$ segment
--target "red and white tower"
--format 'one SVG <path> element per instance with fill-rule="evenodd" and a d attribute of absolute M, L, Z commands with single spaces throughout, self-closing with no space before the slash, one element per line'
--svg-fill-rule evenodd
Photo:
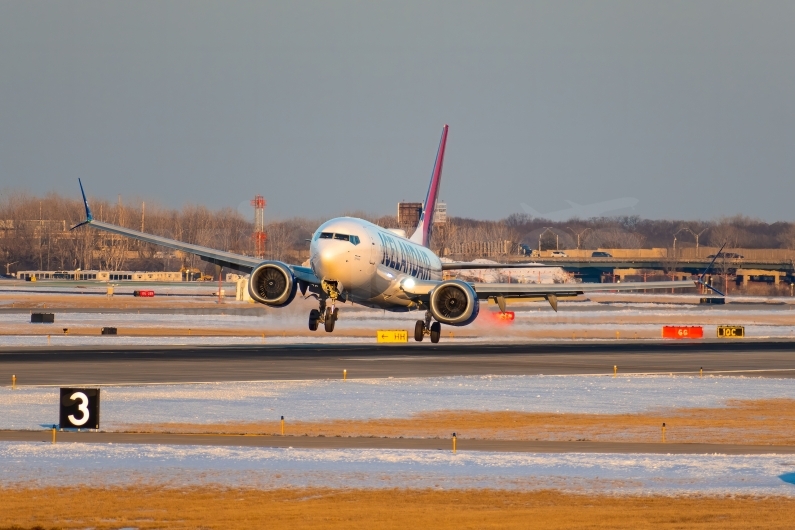
<path fill-rule="evenodd" d="M 255 243 L 255 257 L 262 259 L 264 259 L 267 235 L 264 230 L 264 211 L 266 204 L 264 197 L 257 194 L 251 203 L 254 208 L 254 233 L 253 235 Z"/>

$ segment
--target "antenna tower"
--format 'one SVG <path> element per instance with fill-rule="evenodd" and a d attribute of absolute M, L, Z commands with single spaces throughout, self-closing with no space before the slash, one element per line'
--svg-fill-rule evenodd
<path fill-rule="evenodd" d="M 262 195 L 256 195 L 251 204 L 254 208 L 254 233 L 253 235 L 255 243 L 255 256 L 258 258 L 264 259 L 265 255 L 265 249 L 267 236 L 264 230 L 264 210 L 266 205 L 266 201 Z"/>

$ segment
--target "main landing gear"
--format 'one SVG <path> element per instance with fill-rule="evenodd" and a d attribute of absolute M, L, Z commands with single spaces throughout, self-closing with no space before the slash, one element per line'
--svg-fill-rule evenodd
<path fill-rule="evenodd" d="M 335 307 L 332 300 L 332 307 L 326 307 L 326 303 L 325 300 L 321 300 L 319 309 L 314 309 L 310 311 L 308 325 L 310 331 L 316 331 L 318 328 L 320 323 L 323 323 L 326 332 L 333 332 L 338 317 L 339 309 Z"/>
<path fill-rule="evenodd" d="M 416 342 L 421 342 L 425 335 L 430 335 L 431 343 L 439 343 L 441 332 L 441 326 L 439 322 L 431 322 L 432 315 L 428 311 L 425 316 L 425 320 L 416 320 L 414 337 Z"/>

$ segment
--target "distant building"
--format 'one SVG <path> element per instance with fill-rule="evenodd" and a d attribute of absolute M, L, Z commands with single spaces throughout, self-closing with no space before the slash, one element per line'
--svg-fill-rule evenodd
<path fill-rule="evenodd" d="M 96 281 L 138 281 L 155 282 L 159 281 L 170 282 L 179 282 L 183 281 L 183 276 L 181 272 L 152 272 L 130 271 L 109 271 L 87 270 L 77 270 L 75 271 L 21 271 L 16 274 L 16 277 L 21 280 L 59 280 Z"/>
<path fill-rule="evenodd" d="M 408 226 L 414 227 L 418 225 L 420 217 L 422 213 L 423 205 L 422 203 L 416 203 L 400 202 L 398 205 L 397 219 L 399 227 Z"/>
<path fill-rule="evenodd" d="M 400 226 L 411 226 L 412 228 L 418 225 L 423 209 L 423 203 L 418 203 L 400 202 L 398 205 L 397 219 Z M 437 201 L 435 209 L 433 222 L 436 224 L 445 224 L 447 221 L 447 204 L 443 201 Z"/>
<path fill-rule="evenodd" d="M 446 202 L 442 201 L 437 201 L 434 213 L 434 224 L 445 224 L 447 221 L 447 207 Z"/>

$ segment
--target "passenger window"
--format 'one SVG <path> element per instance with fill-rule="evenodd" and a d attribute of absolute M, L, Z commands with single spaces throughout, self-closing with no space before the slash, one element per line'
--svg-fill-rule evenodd
<path fill-rule="evenodd" d="M 357 245 L 360 243 L 360 239 L 359 237 L 355 235 L 351 235 L 349 240 L 352 244 Z"/>
<path fill-rule="evenodd" d="M 334 239 L 339 240 L 345 241 L 349 241 L 349 235 L 341 234 L 337 234 L 339 233 L 335 234 L 334 235 Z"/>
<path fill-rule="evenodd" d="M 333 235 L 332 233 L 324 232 L 323 231 L 320 235 L 320 239 L 332 239 Z"/>

